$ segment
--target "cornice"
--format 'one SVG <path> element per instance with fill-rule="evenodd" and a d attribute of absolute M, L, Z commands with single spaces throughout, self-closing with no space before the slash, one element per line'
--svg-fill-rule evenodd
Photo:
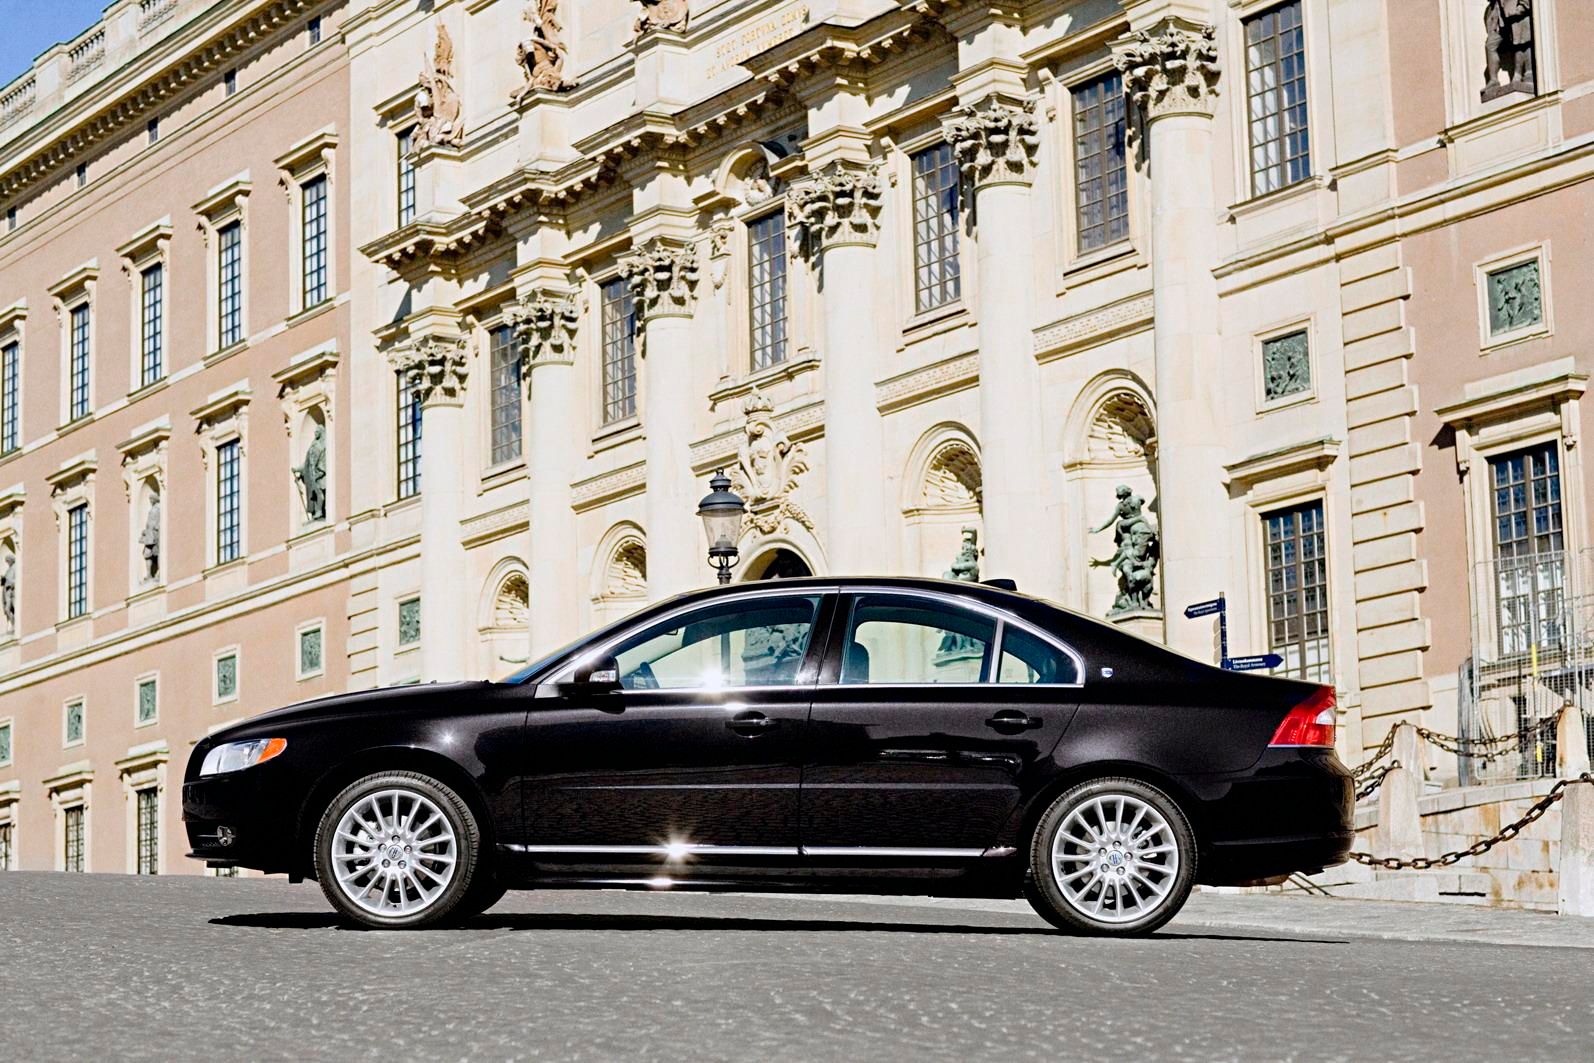
<path fill-rule="evenodd" d="M 125 461 L 144 453 L 168 441 L 171 435 L 170 420 L 164 417 L 159 420 L 134 431 L 129 438 L 117 444 L 116 449 Z"/>
<path fill-rule="evenodd" d="M 1339 440 L 1329 437 L 1323 437 L 1308 442 L 1287 446 L 1250 457 L 1224 467 L 1227 474 L 1226 485 L 1233 487 L 1248 488 L 1256 483 L 1311 469 L 1323 470 L 1337 459 L 1341 445 Z"/>
<path fill-rule="evenodd" d="M 190 411 L 190 415 L 202 427 L 220 420 L 240 409 L 247 407 L 252 399 L 252 393 L 247 381 L 242 381 L 215 395 Z"/>

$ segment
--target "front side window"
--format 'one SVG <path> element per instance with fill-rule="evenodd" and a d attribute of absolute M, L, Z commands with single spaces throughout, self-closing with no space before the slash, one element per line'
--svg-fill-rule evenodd
<path fill-rule="evenodd" d="M 414 137 L 415 129 L 411 128 L 403 131 L 397 136 L 397 221 L 400 226 L 407 225 L 415 220 L 416 212 L 416 172 L 412 154 L 414 150 Z"/>
<path fill-rule="evenodd" d="M 507 324 L 493 329 L 490 334 L 491 382 L 491 464 L 496 465 L 518 458 L 522 452 L 522 408 L 520 394 L 522 368 L 519 347 L 515 340 L 515 330 Z"/>
<path fill-rule="evenodd" d="M 159 380 L 164 374 L 164 267 L 160 263 L 143 270 L 140 277 L 141 338 L 140 387 L 148 386 Z"/>
<path fill-rule="evenodd" d="M 67 619 L 84 616 L 88 610 L 88 507 L 86 503 L 80 503 L 67 511 Z"/>
<path fill-rule="evenodd" d="M 90 394 L 90 351 L 91 309 L 88 303 L 84 303 L 73 308 L 69 315 L 69 400 L 68 421 L 74 421 L 88 415 L 91 409 Z"/>
<path fill-rule="evenodd" d="M 302 255 L 303 307 L 310 308 L 323 302 L 329 297 L 328 266 L 328 179 L 323 174 L 302 185 Z"/>
<path fill-rule="evenodd" d="M 216 499 L 216 564 L 223 564 L 237 559 L 241 554 L 241 443 L 237 440 L 231 440 L 217 446 Z"/>
<path fill-rule="evenodd" d="M 1329 641 L 1328 576 L 1323 502 L 1314 502 L 1269 513 L 1264 516 L 1267 556 L 1269 650 L 1283 658 L 1279 673 L 1325 684 L 1332 681 Z"/>
<path fill-rule="evenodd" d="M 1077 247 L 1083 253 L 1105 248 L 1126 239 L 1129 234 L 1128 188 L 1125 97 L 1121 75 L 1114 73 L 1079 86 L 1072 91 L 1076 188 Z"/>
<path fill-rule="evenodd" d="M 624 278 L 614 278 L 601 286 L 601 326 L 603 405 L 603 423 L 610 424 L 636 415 L 636 349 L 637 321 L 632 293 Z"/>
<path fill-rule="evenodd" d="M 64 809 L 62 818 L 63 832 L 63 870 L 69 872 L 83 872 L 85 868 L 84 854 L 85 834 L 85 811 L 82 806 Z"/>
<path fill-rule="evenodd" d="M 422 440 L 422 403 L 409 374 L 401 372 L 397 377 L 397 419 L 396 426 L 397 496 L 401 499 L 411 497 L 419 493 L 421 485 L 420 470 L 420 456 Z"/>
<path fill-rule="evenodd" d="M 19 449 L 21 437 L 20 412 L 20 372 L 21 350 L 19 342 L 10 342 L 0 349 L 0 455 Z"/>
<path fill-rule="evenodd" d="M 1489 466 L 1493 497 L 1496 614 L 1501 655 L 1527 654 L 1533 647 L 1556 647 L 1562 643 L 1566 572 L 1558 443 L 1552 441 L 1517 452 L 1489 459 Z"/>
<path fill-rule="evenodd" d="M 901 684 L 976 683 L 985 678 L 996 639 L 996 622 L 988 617 L 947 604 L 883 595 L 864 595 L 854 602 L 849 635 L 844 647 L 840 677 L 842 684 Z"/>
<path fill-rule="evenodd" d="M 812 635 L 820 597 L 763 597 L 710 606 L 651 625 L 618 645 L 613 654 L 618 662 L 622 687 L 629 690 L 688 689 L 793 685 L 800 681 L 800 672 Z"/>
<path fill-rule="evenodd" d="M 242 223 L 235 220 L 218 231 L 218 348 L 226 348 L 243 341 L 242 298 Z"/>
<path fill-rule="evenodd" d="M 749 273 L 751 320 L 751 364 L 755 371 L 781 363 L 787 359 L 787 275 L 786 224 L 784 211 L 778 211 L 749 223 Z"/>
<path fill-rule="evenodd" d="M 136 869 L 138 874 L 153 875 L 159 873 L 158 835 L 159 829 L 159 795 L 156 787 L 136 790 Z"/>
<path fill-rule="evenodd" d="M 911 158 L 913 177 L 915 308 L 917 313 L 924 313 L 955 302 L 961 296 L 961 278 L 959 244 L 961 189 L 959 170 L 950 144 L 941 143 L 914 154 Z"/>
<path fill-rule="evenodd" d="M 1294 0 L 1245 21 L 1248 117 L 1253 195 L 1262 195 L 1305 180 L 1311 176 L 1303 25 L 1301 0 Z"/>

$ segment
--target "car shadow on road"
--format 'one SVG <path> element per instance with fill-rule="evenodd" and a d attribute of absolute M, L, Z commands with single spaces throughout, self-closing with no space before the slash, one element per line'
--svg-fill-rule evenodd
<path fill-rule="evenodd" d="M 490 913 L 433 930 L 438 931 L 663 931 L 667 930 L 807 933 L 852 932 L 1065 938 L 1071 936 L 1050 927 L 952 924 L 825 919 L 796 919 L 630 914 Z M 211 925 L 268 929 L 324 930 L 328 929 L 367 930 L 330 912 L 283 912 L 229 915 L 209 919 Z M 1240 934 L 1160 932 L 1154 938 L 1166 940 L 1201 940 L 1345 945 L 1347 940 Z"/>

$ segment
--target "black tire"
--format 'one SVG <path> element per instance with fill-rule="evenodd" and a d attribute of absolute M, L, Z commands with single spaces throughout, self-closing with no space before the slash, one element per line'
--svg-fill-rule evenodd
<path fill-rule="evenodd" d="M 406 771 L 390 771 L 368 775 L 342 790 L 330 803 L 321 817 L 313 846 L 317 878 L 328 901 L 345 917 L 363 926 L 380 929 L 404 929 L 434 926 L 450 920 L 467 900 L 478 902 L 493 889 L 490 869 L 484 866 L 479 823 L 466 802 L 450 787 L 427 775 Z M 340 819 L 365 798 L 385 791 L 416 795 L 431 803 L 442 814 L 453 833 L 456 851 L 452 874 L 436 897 L 422 908 L 402 914 L 385 915 L 367 909 L 351 898 L 340 884 L 334 864 L 333 847 Z"/>
<path fill-rule="evenodd" d="M 1031 844 L 1024 894 L 1036 911 L 1051 924 L 1072 933 L 1100 936 L 1143 936 L 1156 931 L 1175 916 L 1187 900 L 1196 878 L 1197 845 L 1186 815 L 1166 793 L 1140 780 L 1117 777 L 1091 780 L 1072 787 L 1053 802 L 1039 820 Z M 1136 801 L 1160 816 L 1175 853 L 1120 852 L 1112 859 L 1111 829 L 1098 819 L 1107 848 L 1098 850 L 1102 864 L 1086 848 L 1064 839 L 1065 869 L 1071 875 L 1090 873 L 1085 885 L 1074 890 L 1089 890 L 1099 882 L 1094 892 L 1067 896 L 1053 869 L 1054 844 L 1062 827 L 1077 810 L 1087 819 L 1104 808 L 1109 815 L 1114 808 L 1134 810 Z M 1167 890 L 1155 903 L 1135 905 L 1120 899 L 1134 878 Z M 1177 857 L 1176 865 L 1165 863 L 1171 854 Z M 1129 850 L 1129 838 L 1117 843 Z M 1146 886 L 1147 898 L 1153 897 L 1153 888 Z M 1100 897 L 1103 903 L 1092 905 L 1092 897 Z M 1100 908 L 1100 914 L 1085 910 L 1090 907 Z M 1106 798 L 1104 804 L 1092 806 L 1092 802 Z M 1124 803 L 1115 805 L 1113 799 L 1122 797 Z"/>
<path fill-rule="evenodd" d="M 479 873 L 470 893 L 450 912 L 449 921 L 456 926 L 485 913 L 500 901 L 507 892 L 507 887 L 501 884 L 494 876 L 485 873 L 485 869 Z"/>

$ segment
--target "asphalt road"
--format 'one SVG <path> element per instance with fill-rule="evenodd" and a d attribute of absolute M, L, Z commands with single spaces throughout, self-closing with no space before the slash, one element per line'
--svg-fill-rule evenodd
<path fill-rule="evenodd" d="M 313 884 L 291 886 L 281 881 L 0 873 L 0 1057 L 11 1060 L 424 1059 L 919 1060 L 952 1059 L 1594 1059 L 1594 952 L 1581 948 L 1378 938 L 1379 909 L 1341 901 L 1295 908 L 1278 898 L 1195 898 L 1185 915 L 1150 940 L 1109 941 L 1064 937 L 1016 906 L 677 894 L 519 893 L 463 929 L 407 933 L 359 932 L 339 927 Z M 1558 941 L 1555 919 L 1508 912 L 1543 940 Z M 1276 929 L 1294 911 L 1331 913 L 1302 920 L 1302 931 Z M 1409 904 L 1381 921 L 1430 918 Z M 1487 932 L 1487 913 L 1466 916 L 1469 932 Z"/>

